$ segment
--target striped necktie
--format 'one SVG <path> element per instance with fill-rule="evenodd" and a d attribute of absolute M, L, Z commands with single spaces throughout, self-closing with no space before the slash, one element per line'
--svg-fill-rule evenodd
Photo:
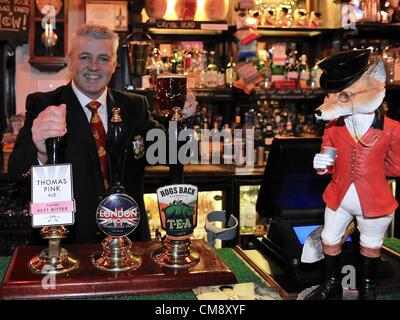
<path fill-rule="evenodd" d="M 92 132 L 97 148 L 103 176 L 105 189 L 107 193 L 109 188 L 108 173 L 107 159 L 106 150 L 106 135 L 104 127 L 101 119 L 99 115 L 98 110 L 101 104 L 97 101 L 92 101 L 85 106 L 92 112 L 90 123 Z"/>

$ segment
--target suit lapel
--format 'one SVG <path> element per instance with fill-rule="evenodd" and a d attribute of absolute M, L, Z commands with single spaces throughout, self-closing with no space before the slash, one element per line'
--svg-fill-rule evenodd
<path fill-rule="evenodd" d="M 357 142 L 355 140 L 351 135 L 346 126 L 347 125 L 339 125 L 341 126 L 337 126 L 337 131 L 340 136 L 348 143 L 351 145 L 356 145 Z"/>
<path fill-rule="evenodd" d="M 67 104 L 67 116 L 66 114 L 67 121 L 68 139 L 72 142 L 79 144 L 79 150 L 84 154 L 86 151 L 92 165 L 92 168 L 96 168 L 97 176 L 95 179 L 97 187 L 95 188 L 101 193 L 105 193 L 99 158 L 98 157 L 97 147 L 94 140 L 91 129 L 90 124 L 82 107 L 72 88 L 71 83 L 67 85 L 62 98 L 63 102 Z"/>
<path fill-rule="evenodd" d="M 382 132 L 383 132 L 382 130 L 371 127 L 372 128 L 369 128 L 365 135 L 362 138 L 362 142 L 368 145 L 375 144 L 380 138 L 381 140 Z"/>
<path fill-rule="evenodd" d="M 116 108 L 115 101 L 113 94 L 112 94 L 110 89 L 108 89 L 107 92 L 107 107 L 108 121 L 109 123 L 112 117 L 112 110 L 115 106 Z"/>
<path fill-rule="evenodd" d="M 89 121 L 88 121 L 85 113 L 82 108 L 78 99 L 74 93 L 70 83 L 66 88 L 64 98 L 64 100 L 67 105 L 67 119 L 68 133 L 72 139 L 76 139 L 82 143 L 88 151 L 92 159 L 97 159 L 97 149 L 92 133 Z"/>
<path fill-rule="evenodd" d="M 380 114 L 378 110 L 375 113 L 375 117 L 373 122 L 370 127 L 361 138 L 362 143 L 369 145 L 371 144 L 375 144 L 377 140 L 381 138 L 384 124 L 384 117 Z M 344 121 L 344 117 L 340 117 L 336 123 L 337 132 L 343 139 L 353 146 L 357 146 L 359 143 L 351 134 Z"/>

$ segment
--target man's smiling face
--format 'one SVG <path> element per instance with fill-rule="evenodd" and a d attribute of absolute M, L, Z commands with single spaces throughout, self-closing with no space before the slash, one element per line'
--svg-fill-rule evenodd
<path fill-rule="evenodd" d="M 113 51 L 113 43 L 111 39 L 96 39 L 89 37 L 81 36 L 77 38 L 75 43 L 71 44 L 73 46 L 71 51 L 67 58 L 67 64 L 72 74 L 72 78 L 75 84 L 81 92 L 92 99 L 96 99 L 101 95 L 108 84 L 116 67 L 116 56 Z"/>

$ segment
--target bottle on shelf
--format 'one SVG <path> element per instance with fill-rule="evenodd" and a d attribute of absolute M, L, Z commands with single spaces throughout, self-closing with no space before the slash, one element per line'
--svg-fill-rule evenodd
<path fill-rule="evenodd" d="M 264 88 L 268 89 L 269 88 L 271 87 L 272 81 L 272 74 L 271 65 L 271 61 L 267 53 L 264 63 L 264 69 L 263 71 L 265 80 L 264 81 Z"/>
<path fill-rule="evenodd" d="M 231 126 L 233 130 L 236 129 L 241 129 L 241 116 L 240 111 L 241 111 L 239 106 L 236 106 L 235 111 L 235 112 L 234 116 L 232 120 L 232 124 Z"/>
<path fill-rule="evenodd" d="M 147 72 L 149 79 L 149 86 L 153 88 L 156 86 L 156 82 L 157 76 L 161 74 L 163 71 L 164 65 L 161 59 L 160 53 L 158 48 L 154 48 L 152 53 L 149 56 L 147 63 Z"/>
<path fill-rule="evenodd" d="M 207 86 L 207 64 L 206 66 L 207 60 L 207 51 L 203 51 L 201 55 L 201 61 L 199 62 L 200 68 L 200 81 L 199 88 L 206 88 Z"/>
<path fill-rule="evenodd" d="M 264 165 L 265 157 L 265 147 L 263 137 L 262 118 L 262 114 L 261 112 L 257 112 L 256 116 L 254 118 L 254 144 L 256 155 L 256 163 L 259 167 Z"/>
<path fill-rule="evenodd" d="M 181 58 L 178 53 L 177 50 L 174 50 L 170 62 L 171 60 L 171 73 L 176 74 L 182 70 L 184 70 L 183 69 L 180 64 L 181 64 Z"/>
<path fill-rule="evenodd" d="M 192 70 L 194 81 L 194 87 L 196 88 L 200 88 L 201 70 L 203 69 L 204 65 L 204 63 L 202 66 L 202 56 L 200 51 L 199 50 L 195 50 L 192 62 Z"/>
<path fill-rule="evenodd" d="M 210 143 L 209 124 L 209 120 L 207 114 L 207 109 L 205 105 L 203 105 L 200 114 L 200 128 L 202 129 L 201 134 L 201 138 L 199 147 L 200 159 L 206 163 L 209 163 L 210 159 Z"/>
<path fill-rule="evenodd" d="M 229 124 L 224 124 L 224 127 L 222 132 L 224 137 L 223 147 L 222 154 L 222 158 L 223 164 L 232 164 L 233 162 L 233 151 L 234 153 L 233 144 L 233 134 Z"/>
<path fill-rule="evenodd" d="M 207 85 L 205 85 L 209 88 L 214 88 L 218 87 L 218 68 L 216 64 L 215 63 L 215 51 L 211 51 L 210 54 L 210 60 L 208 65 L 207 66 L 207 73 L 206 77 L 207 81 Z"/>
<path fill-rule="evenodd" d="M 172 65 L 171 60 L 169 56 L 164 55 L 161 59 L 163 63 L 162 68 L 162 73 L 171 73 L 172 71 Z"/>
<path fill-rule="evenodd" d="M 193 53 L 189 51 L 186 51 L 184 55 L 184 75 L 186 76 L 187 80 L 187 87 L 191 89 L 196 87 L 196 81 L 194 67 L 194 63 Z"/>
<path fill-rule="evenodd" d="M 230 88 L 234 87 L 233 86 L 234 81 L 235 82 L 237 78 L 236 69 L 236 64 L 233 59 L 233 56 L 231 56 L 225 70 L 225 78 L 226 86 Z"/>
<path fill-rule="evenodd" d="M 321 71 L 317 64 L 311 69 L 310 74 L 310 88 L 318 88 L 320 87 L 319 80 L 321 73 Z"/>
<path fill-rule="evenodd" d="M 272 143 L 273 137 L 274 139 L 273 123 L 272 119 L 267 119 L 265 127 L 265 130 L 263 130 L 264 146 L 265 144 L 266 151 L 269 151 Z"/>
<path fill-rule="evenodd" d="M 310 76 L 310 71 L 308 67 L 307 61 L 307 57 L 304 53 L 300 58 L 298 70 L 299 74 L 299 84 L 300 88 L 306 88 L 308 87 L 308 83 Z"/>
<path fill-rule="evenodd" d="M 220 163 L 222 153 L 221 150 L 223 146 L 220 140 L 219 124 L 218 120 L 214 120 L 213 127 L 210 132 L 211 156 L 210 154 L 213 164 L 217 162 Z"/>
<path fill-rule="evenodd" d="M 225 87 L 226 81 L 225 82 L 225 77 L 226 77 L 224 68 L 221 65 L 218 69 L 218 78 L 217 85 L 220 89 L 221 88 Z"/>
<path fill-rule="evenodd" d="M 296 52 L 295 47 L 294 49 L 292 45 L 292 48 L 288 55 L 288 62 L 286 68 L 286 78 L 289 80 L 294 80 L 296 83 L 297 86 L 299 76 L 299 72 L 297 64 Z"/>

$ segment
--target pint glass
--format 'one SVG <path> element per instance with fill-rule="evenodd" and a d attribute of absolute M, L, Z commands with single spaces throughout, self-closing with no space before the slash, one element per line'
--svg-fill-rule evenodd
<path fill-rule="evenodd" d="M 161 75 L 157 77 L 156 86 L 156 98 L 158 106 L 158 112 L 166 117 L 172 116 L 172 120 L 176 120 L 178 121 L 182 119 L 181 115 L 183 110 L 186 99 L 187 90 L 186 83 L 186 78 L 184 75 L 172 74 L 166 75 Z"/>

